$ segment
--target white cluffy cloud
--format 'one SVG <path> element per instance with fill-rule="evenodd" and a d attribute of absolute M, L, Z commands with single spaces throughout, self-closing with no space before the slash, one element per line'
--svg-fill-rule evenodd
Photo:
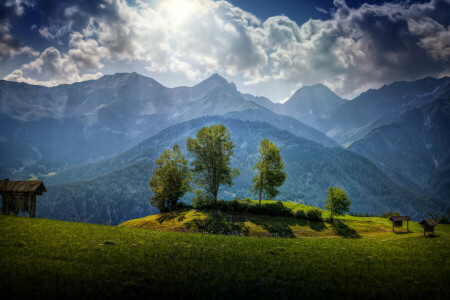
<path fill-rule="evenodd" d="M 40 28 L 41 35 L 51 40 L 69 34 L 69 50 L 64 54 L 59 54 L 60 67 L 58 72 L 52 70 L 51 65 L 38 65 L 46 51 L 57 57 L 55 48 L 47 48 L 39 58 L 6 76 L 13 79 L 33 70 L 40 74 L 46 73 L 52 82 L 63 82 L 78 81 L 95 75 L 77 75 L 82 71 L 101 70 L 106 63 L 121 61 L 140 61 L 151 72 L 180 74 L 194 82 L 208 73 L 219 72 L 242 81 L 238 83 L 254 86 L 270 80 L 290 83 L 291 87 L 320 83 L 324 83 L 341 95 L 349 95 L 396 80 L 415 79 L 427 76 L 440 76 L 450 73 L 450 0 L 431 0 L 425 3 L 412 3 L 408 1 L 378 5 L 365 4 L 355 9 L 348 7 L 344 0 L 335 0 L 333 12 L 328 20 L 312 20 L 300 25 L 285 16 L 275 16 L 263 21 L 253 15 L 225 1 L 199 0 L 166 0 L 152 6 L 147 1 L 139 0 L 132 7 L 123 0 L 96 1 L 92 0 L 63 0 L 54 2 L 45 16 L 48 24 Z M 329 12 L 316 8 L 325 13 Z"/>
<path fill-rule="evenodd" d="M 99 72 L 92 74 L 79 75 L 77 65 L 71 61 L 70 57 L 66 56 L 62 57 L 59 51 L 53 47 L 49 47 L 42 52 L 39 57 L 27 64 L 23 65 L 21 69 L 15 70 L 3 78 L 6 80 L 29 83 L 30 84 L 37 84 L 47 86 L 53 86 L 61 84 L 77 82 L 94 79 L 97 79 L 103 75 Z M 27 72 L 40 74 L 46 77 L 50 80 L 37 80 L 26 76 Z"/>
<path fill-rule="evenodd" d="M 23 46 L 20 40 L 16 37 L 11 34 L 10 17 L 22 16 L 24 11 L 24 7 L 29 6 L 33 6 L 33 2 L 26 0 L 7 0 L 0 3 L 0 62 L 6 59 L 22 54 L 28 54 L 31 56 L 36 56 L 40 53 L 31 49 L 33 48 Z"/>

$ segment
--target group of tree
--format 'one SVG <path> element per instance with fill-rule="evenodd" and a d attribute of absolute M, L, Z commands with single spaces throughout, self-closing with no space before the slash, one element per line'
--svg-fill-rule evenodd
<path fill-rule="evenodd" d="M 175 208 L 178 202 L 187 192 L 192 190 L 191 182 L 206 192 L 213 202 L 217 203 L 219 189 L 221 185 L 233 186 L 233 178 L 239 175 L 239 170 L 230 167 L 235 145 L 231 140 L 230 133 L 225 126 L 220 124 L 201 128 L 197 133 L 195 138 L 187 137 L 186 148 L 192 159 L 190 166 L 187 159 L 181 152 L 180 147 L 176 144 L 170 149 L 165 150 L 155 162 L 155 167 L 149 184 L 152 191 L 151 204 L 163 211 L 171 210 Z M 279 148 L 268 138 L 261 141 L 259 149 L 260 157 L 254 168 L 259 173 L 253 178 L 254 184 L 252 191 L 259 195 L 260 204 L 262 195 L 272 198 L 279 194 L 278 187 L 282 185 L 287 177 Z"/>
<path fill-rule="evenodd" d="M 190 166 L 187 159 L 182 153 L 180 147 L 176 144 L 170 149 L 165 150 L 155 162 L 155 167 L 149 184 L 152 191 L 151 204 L 155 206 L 161 211 L 173 210 L 177 206 L 178 202 L 188 191 L 192 191 L 191 183 L 193 183 L 208 195 L 214 204 L 217 204 L 220 185 L 233 186 L 233 179 L 240 174 L 238 169 L 232 169 L 230 166 L 235 146 L 231 139 L 230 133 L 224 125 L 220 124 L 201 128 L 197 133 L 195 138 L 187 137 L 186 148 L 192 159 Z M 260 205 L 263 196 L 267 198 L 275 198 L 279 193 L 278 187 L 282 185 L 287 177 L 279 148 L 270 139 L 264 139 L 260 142 L 259 151 L 259 158 L 253 168 L 257 173 L 253 179 L 252 192 L 258 195 Z M 339 216 L 349 211 L 351 201 L 344 190 L 339 187 L 329 187 L 325 208 L 331 211 L 330 220 L 335 216 Z"/>

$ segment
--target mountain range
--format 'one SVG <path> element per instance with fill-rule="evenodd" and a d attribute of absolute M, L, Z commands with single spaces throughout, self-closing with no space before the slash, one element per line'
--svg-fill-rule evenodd
<path fill-rule="evenodd" d="M 250 190 L 259 141 L 269 137 L 281 147 L 288 177 L 277 199 L 323 206 L 328 186 L 342 186 L 353 200 L 352 212 L 379 213 L 389 210 L 398 210 L 415 218 L 424 217 L 428 211 L 445 213 L 449 207 L 450 184 L 449 127 L 450 78 L 445 77 L 440 79 L 428 78 L 412 82 L 397 82 L 364 93 L 352 100 L 344 100 L 322 84 L 299 88 L 285 103 L 274 103 L 269 99 L 239 92 L 234 84 L 215 74 L 195 86 L 168 88 L 150 78 L 134 73 L 119 73 L 104 76 L 99 79 L 50 88 L 0 80 L 0 177 L 23 179 L 31 176 L 44 180 L 49 192 L 41 200 L 37 210 L 41 216 L 69 220 L 85 220 L 90 222 L 114 224 L 158 211 L 148 203 L 150 192 L 148 184 L 154 159 L 165 149 L 177 142 L 184 151 L 185 140 L 203 126 L 223 122 L 229 129 L 236 147 L 232 164 L 242 171 L 232 188 L 224 188 L 220 196 L 224 199 L 252 196 Z"/>
<path fill-rule="evenodd" d="M 272 111 L 245 98 L 233 84 L 216 74 L 192 87 L 166 88 L 154 80 L 135 73 L 122 73 L 70 85 L 61 85 L 50 88 L 0 80 L 0 165 L 15 168 L 39 164 L 52 168 L 62 167 L 94 160 L 122 152 L 148 137 L 171 125 L 188 120 L 210 115 L 225 115 L 232 113 L 232 117 L 246 120 L 258 120 L 268 122 L 279 128 L 288 130 L 295 134 L 328 146 L 337 146 L 336 142 L 321 132 L 293 118 L 282 117 Z"/>

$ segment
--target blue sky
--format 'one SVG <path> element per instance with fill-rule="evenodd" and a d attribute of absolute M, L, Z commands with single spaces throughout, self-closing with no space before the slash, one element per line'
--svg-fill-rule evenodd
<path fill-rule="evenodd" d="M 224 1 L 202 0 L 58 0 L 1 0 L 0 5 L 0 79 L 50 86 L 98 78 L 104 74 L 134 71 L 153 78 L 167 86 L 192 85 L 217 72 L 230 81 L 235 82 L 239 90 L 279 101 L 284 100 L 301 86 L 322 83 L 343 97 L 351 98 L 365 90 L 400 80 L 414 80 L 428 76 L 441 77 L 450 74 L 450 0 L 405 1 L 303 1 L 237 0 Z"/>

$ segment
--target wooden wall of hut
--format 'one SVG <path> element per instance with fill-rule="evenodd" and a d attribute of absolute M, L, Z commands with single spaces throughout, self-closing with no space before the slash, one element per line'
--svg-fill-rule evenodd
<path fill-rule="evenodd" d="M 18 193 L 10 193 L 6 194 L 2 194 L 2 214 L 7 215 L 12 215 L 17 216 L 21 210 L 24 213 L 29 213 L 29 216 L 33 218 L 35 217 L 36 201 L 36 195 L 32 194 Z"/>

